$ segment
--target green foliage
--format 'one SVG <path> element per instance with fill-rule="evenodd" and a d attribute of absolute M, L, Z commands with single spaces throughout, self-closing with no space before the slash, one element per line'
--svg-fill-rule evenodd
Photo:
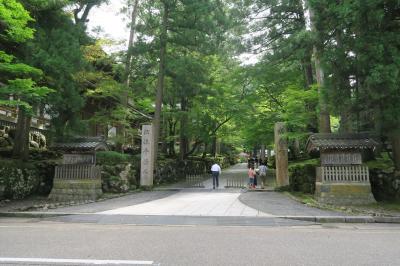
<path fill-rule="evenodd" d="M 314 193 L 315 189 L 316 173 L 316 168 L 319 164 L 319 160 L 315 159 L 308 160 L 290 163 L 289 168 L 289 175 L 290 191 L 297 191 L 305 193 Z"/>
<path fill-rule="evenodd" d="M 309 165 L 318 166 L 320 162 L 319 159 L 309 159 L 305 160 L 297 161 L 290 162 L 289 167 L 289 169 L 299 167 L 304 167 L 305 165 Z"/>
<path fill-rule="evenodd" d="M 393 161 L 389 157 L 387 153 L 382 153 L 380 157 L 376 157 L 375 160 L 366 161 L 365 163 L 371 171 L 372 170 L 379 170 L 390 171 L 394 166 Z"/>
<path fill-rule="evenodd" d="M 40 178 L 34 169 L 26 168 L 21 168 L 5 166 L 1 166 L 0 169 L 0 185 L 5 186 L 5 197 L 15 199 L 21 199 L 29 195 L 34 192 L 37 188 L 40 182 Z"/>
<path fill-rule="evenodd" d="M 0 81 L 6 83 L 1 89 L 0 94 L 0 104 L 4 105 L 21 107 L 27 111 L 32 111 L 32 106 L 46 97 L 52 90 L 44 86 L 37 86 L 35 81 L 30 78 L 40 79 L 43 75 L 43 71 L 23 63 L 12 62 L 16 60 L 15 56 L 8 54 L 4 51 L 0 50 L 0 72 L 2 75 Z M 4 25 L 5 29 L 0 32 L 0 38 L 7 42 L 22 43 L 33 37 L 34 30 L 28 26 L 28 23 L 33 20 L 21 4 L 13 0 L 9 1 L 0 1 L 0 20 Z M 16 100 L 8 100 L 9 95 L 13 95 Z M 0 49 L 5 49 L 10 47 L 1 45 Z"/>
<path fill-rule="evenodd" d="M 24 101 L 24 100 L 30 103 L 33 102 L 38 102 L 45 97 L 51 92 L 53 92 L 53 90 L 46 87 L 37 87 L 35 82 L 30 79 L 16 79 L 14 80 L 10 80 L 8 85 L 4 86 L 2 89 L 1 94 L 6 95 L 13 95 Z M 10 105 L 15 104 L 15 101 L 10 101 Z M 29 106 L 29 110 L 32 108 Z"/>
<path fill-rule="evenodd" d="M 316 112 L 315 107 L 317 106 L 318 98 L 318 94 L 317 89 L 315 86 L 308 90 L 304 90 L 303 88 L 299 88 L 294 86 L 289 86 L 283 94 L 284 111 L 282 115 L 283 121 L 286 121 L 286 124 L 289 130 L 288 137 L 291 138 L 299 138 L 303 137 L 309 133 L 307 130 L 307 124 L 311 121 L 316 121 Z"/>
<path fill-rule="evenodd" d="M 96 162 L 101 165 L 110 165 L 126 163 L 133 161 L 131 155 L 127 154 L 124 154 L 113 151 L 101 151 L 96 153 Z"/>
<path fill-rule="evenodd" d="M 400 178 L 394 175 L 392 171 L 386 169 L 384 170 L 378 168 L 370 169 L 370 175 L 371 189 L 374 196 L 377 201 L 398 201 L 400 198 Z"/>
<path fill-rule="evenodd" d="M 33 36 L 34 30 L 28 27 L 29 22 L 33 21 L 28 12 L 18 1 L 14 0 L 0 0 L 0 19 L 2 26 L 0 32 L 0 39 L 20 43 L 32 38 Z M 5 25 L 5 29 L 3 28 Z"/>
<path fill-rule="evenodd" d="M 241 112 L 243 105 L 237 104 L 240 100 L 240 83 L 235 84 L 233 74 L 237 70 L 238 65 L 223 47 L 228 36 L 225 32 L 232 26 L 232 21 L 228 14 L 228 5 L 220 1 L 156 1 L 152 2 L 141 2 L 141 18 L 137 27 L 138 39 L 133 50 L 133 88 L 138 96 L 134 101 L 147 112 L 153 108 L 148 104 L 154 97 L 155 75 L 158 71 L 157 59 L 162 39 L 167 42 L 165 74 L 165 84 L 163 104 L 164 127 L 166 132 L 164 141 L 169 143 L 168 152 L 172 157 L 175 153 L 174 143 L 179 141 L 181 159 L 196 153 L 202 149 L 206 152 L 211 149 L 212 143 L 216 136 L 224 137 L 223 129 L 227 127 L 232 116 Z M 160 35 L 163 29 L 162 14 L 167 14 L 167 33 L 166 37 Z M 161 14 L 155 17 L 154 13 Z"/>
<path fill-rule="evenodd" d="M 100 167 L 102 167 L 102 186 L 103 192 L 122 193 L 126 192 L 130 189 L 137 189 L 137 179 L 136 181 L 137 175 L 136 166 L 130 162 L 129 163 L 119 162 L 120 163 L 108 164 L 104 164 Z M 127 168 L 129 164 L 128 172 L 126 172 Z"/>

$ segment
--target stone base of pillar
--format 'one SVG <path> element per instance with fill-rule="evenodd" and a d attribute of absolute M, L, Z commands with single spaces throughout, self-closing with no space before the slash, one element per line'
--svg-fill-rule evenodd
<path fill-rule="evenodd" d="M 315 197 L 319 203 L 323 203 L 337 205 L 360 205 L 372 203 L 376 202 L 371 191 L 371 187 L 369 183 L 358 183 L 354 182 L 350 183 L 330 183 L 316 182 Z"/>
<path fill-rule="evenodd" d="M 74 201 L 77 202 L 89 200 L 95 200 L 99 198 L 102 194 L 101 179 L 90 179 L 68 180 L 54 179 L 53 187 L 49 197 L 50 200 L 62 202 Z"/>

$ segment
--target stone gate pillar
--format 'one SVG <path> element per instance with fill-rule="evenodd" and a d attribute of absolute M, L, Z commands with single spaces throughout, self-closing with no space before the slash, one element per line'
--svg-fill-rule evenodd
<path fill-rule="evenodd" d="M 154 159 L 154 154 L 153 125 L 142 125 L 142 132 L 141 155 L 141 161 L 140 182 L 140 186 L 150 187 L 153 186 Z"/>
<path fill-rule="evenodd" d="M 288 148 L 287 141 L 285 136 L 283 136 L 286 132 L 286 125 L 282 122 L 276 123 L 274 128 L 275 146 L 276 173 L 276 181 L 277 187 L 280 187 L 289 185 L 288 166 Z"/>

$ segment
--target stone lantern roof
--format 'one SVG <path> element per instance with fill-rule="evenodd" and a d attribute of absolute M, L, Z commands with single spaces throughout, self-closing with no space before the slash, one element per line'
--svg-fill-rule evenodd
<path fill-rule="evenodd" d="M 378 145 L 378 142 L 373 139 L 370 134 L 366 133 L 349 133 L 345 134 L 325 133 L 317 133 L 310 136 L 307 142 L 306 148 L 308 152 L 314 151 L 327 150 L 353 150 L 372 149 Z"/>

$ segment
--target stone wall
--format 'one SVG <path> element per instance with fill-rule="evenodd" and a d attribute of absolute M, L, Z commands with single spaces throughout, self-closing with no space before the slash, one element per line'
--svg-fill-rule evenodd
<path fill-rule="evenodd" d="M 315 196 L 318 201 L 322 203 L 332 204 L 337 205 L 353 205 L 366 204 L 376 202 L 371 192 L 371 187 L 369 183 L 326 183 L 316 182 L 315 192 Z"/>
<path fill-rule="evenodd" d="M 96 179 L 91 180 L 87 179 L 83 180 L 67 180 L 55 179 L 53 184 L 53 188 L 51 193 L 48 198 L 51 200 L 65 202 L 69 201 L 73 201 L 77 202 L 89 200 L 96 200 L 102 193 L 101 184 L 101 180 L 94 180 Z"/>

